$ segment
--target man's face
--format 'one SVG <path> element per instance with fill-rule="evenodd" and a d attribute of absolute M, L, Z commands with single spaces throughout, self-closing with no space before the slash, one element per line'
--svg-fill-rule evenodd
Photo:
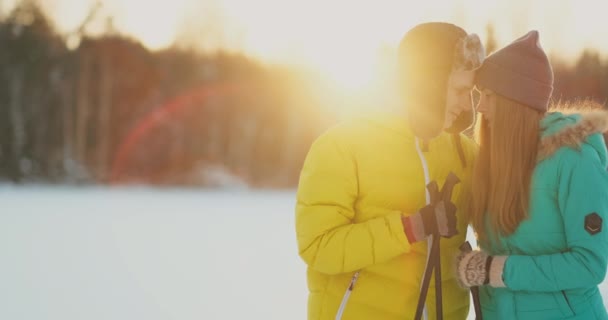
<path fill-rule="evenodd" d="M 461 117 L 466 116 L 472 117 L 473 108 L 471 90 L 473 90 L 475 73 L 474 71 L 453 71 L 448 78 L 448 83 L 446 99 L 446 109 L 444 125 L 444 129 L 449 129 L 456 125 L 456 121 Z M 469 122 L 468 120 L 464 119 L 465 121 Z M 463 130 L 467 128 L 460 128 Z"/>

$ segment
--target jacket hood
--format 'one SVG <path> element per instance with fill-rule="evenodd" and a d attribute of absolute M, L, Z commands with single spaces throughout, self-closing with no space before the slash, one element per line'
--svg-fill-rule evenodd
<path fill-rule="evenodd" d="M 598 110 L 590 111 L 578 109 L 573 110 L 552 112 L 548 113 L 546 117 L 541 120 L 541 138 L 538 155 L 539 161 L 550 157 L 562 147 L 569 147 L 578 149 L 584 144 L 588 144 L 594 148 L 598 153 L 603 163 L 606 163 L 607 154 L 605 141 L 599 136 L 590 140 L 590 136 L 608 131 L 608 111 L 602 110 Z"/>

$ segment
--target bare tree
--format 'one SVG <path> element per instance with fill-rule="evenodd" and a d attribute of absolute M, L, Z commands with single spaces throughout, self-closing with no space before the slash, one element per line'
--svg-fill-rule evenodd
<path fill-rule="evenodd" d="M 22 178 L 23 174 L 22 165 L 24 162 L 22 161 L 23 151 L 26 139 L 25 116 L 23 113 L 23 104 L 24 74 L 24 68 L 20 65 L 16 65 L 9 74 L 8 93 L 9 91 L 9 109 L 10 123 L 12 134 L 12 160 L 14 167 L 15 178 L 18 182 Z"/>

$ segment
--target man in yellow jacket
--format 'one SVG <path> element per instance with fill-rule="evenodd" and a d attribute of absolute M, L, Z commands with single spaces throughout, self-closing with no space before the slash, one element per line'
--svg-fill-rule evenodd
<path fill-rule="evenodd" d="M 476 145 L 460 132 L 471 125 L 474 116 L 471 95 L 475 68 L 481 64 L 485 54 L 479 38 L 452 24 L 434 22 L 419 25 L 407 32 L 399 47 L 400 91 L 404 100 L 402 116 L 389 115 L 348 121 L 331 128 L 314 142 L 303 165 L 297 196 L 296 225 L 299 253 L 308 266 L 307 274 L 309 291 L 308 320 L 343 319 L 347 320 L 368 319 L 404 320 L 414 318 L 428 251 L 426 238 L 436 229 L 441 236 L 443 302 L 444 319 L 466 319 L 470 302 L 466 291 L 458 286 L 454 275 L 452 262 L 466 236 L 466 219 L 462 216 L 467 210 L 470 177 Z M 425 186 L 433 180 L 441 187 L 451 171 L 463 182 L 455 187 L 451 203 L 432 206 Z M 435 293 L 432 284 L 426 302 L 426 316 L 435 320 Z M 457 210 L 444 210 L 454 204 Z"/>

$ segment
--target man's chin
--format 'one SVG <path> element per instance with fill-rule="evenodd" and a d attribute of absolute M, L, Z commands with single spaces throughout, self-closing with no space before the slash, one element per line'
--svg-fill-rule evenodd
<path fill-rule="evenodd" d="M 466 130 L 471 127 L 474 121 L 474 113 L 467 111 L 468 112 L 463 112 L 459 114 L 451 124 L 451 125 L 444 128 L 445 132 L 453 134 L 462 132 Z"/>

